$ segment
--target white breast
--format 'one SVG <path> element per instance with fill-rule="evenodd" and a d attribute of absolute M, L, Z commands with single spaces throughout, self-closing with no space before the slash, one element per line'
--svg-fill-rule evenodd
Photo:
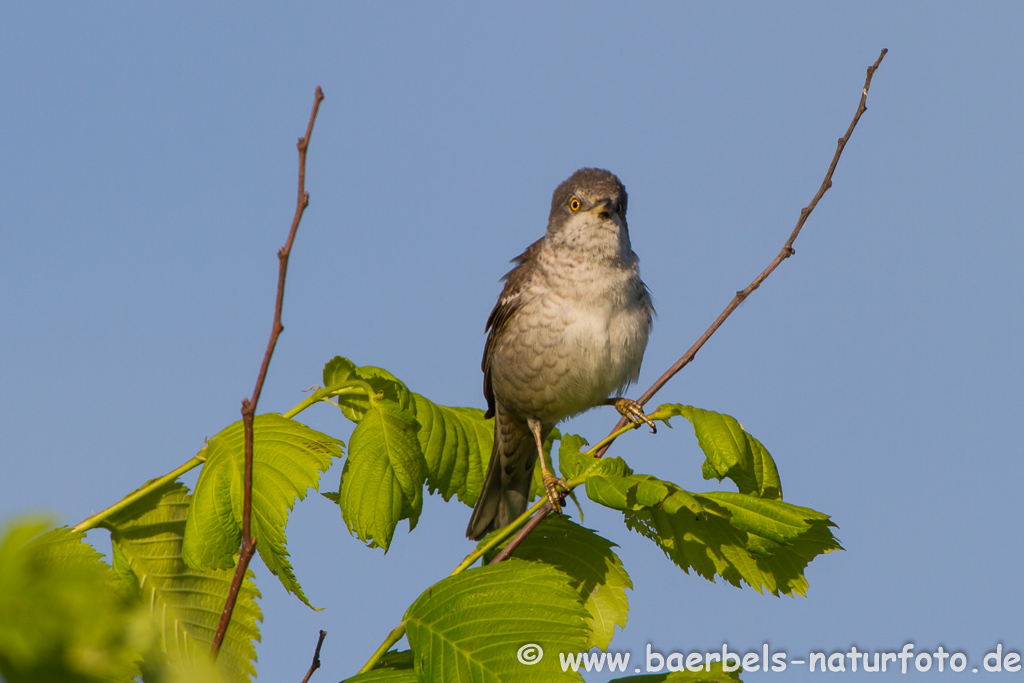
<path fill-rule="evenodd" d="M 637 379 L 651 324 L 651 317 L 642 285 L 635 273 L 620 268 L 593 278 L 576 279 L 571 287 L 559 288 L 558 294 L 548 297 L 544 312 L 560 322 L 552 328 L 562 330 L 559 355 L 570 360 L 565 379 L 564 396 L 572 396 L 575 400 L 563 406 L 567 415 L 576 414 L 596 405 L 612 395 L 616 395 Z"/>

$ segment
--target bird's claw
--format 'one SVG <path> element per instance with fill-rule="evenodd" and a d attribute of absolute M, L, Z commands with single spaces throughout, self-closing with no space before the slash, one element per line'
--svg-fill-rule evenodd
<path fill-rule="evenodd" d="M 641 405 L 637 402 L 631 399 L 625 398 L 617 398 L 614 404 L 617 411 L 635 426 L 645 423 L 650 427 L 653 433 L 657 432 L 656 426 L 652 420 L 645 414 Z"/>
<path fill-rule="evenodd" d="M 559 478 L 545 470 L 542 474 L 542 483 L 549 502 L 554 512 L 560 514 L 565 495 L 569 490 L 564 480 Z"/>

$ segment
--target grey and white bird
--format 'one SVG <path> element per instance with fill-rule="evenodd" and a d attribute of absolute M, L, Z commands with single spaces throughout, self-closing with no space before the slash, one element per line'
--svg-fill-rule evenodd
<path fill-rule="evenodd" d="M 488 319 L 482 366 L 488 417 L 494 416 L 494 444 L 483 487 L 467 529 L 467 536 L 475 540 L 510 523 L 526 510 L 535 463 L 540 459 L 544 489 L 553 508 L 559 513 L 566 483 L 551 473 L 542 444 L 557 422 L 599 405 L 613 405 L 633 422 L 653 425 L 636 402 L 617 396 L 638 378 L 654 314 L 650 293 L 640 277 L 638 256 L 632 251 L 626 219 L 627 193 L 619 178 L 604 169 L 584 168 L 577 171 L 554 190 L 546 234 L 513 260 L 517 265 L 504 277 L 505 286 Z"/>

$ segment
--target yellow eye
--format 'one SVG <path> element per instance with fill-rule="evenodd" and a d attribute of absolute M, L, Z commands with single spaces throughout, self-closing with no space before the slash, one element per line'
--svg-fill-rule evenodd
<path fill-rule="evenodd" d="M 581 207 L 581 203 L 579 199 L 573 198 L 570 203 L 570 207 L 573 212 L 577 212 Z"/>

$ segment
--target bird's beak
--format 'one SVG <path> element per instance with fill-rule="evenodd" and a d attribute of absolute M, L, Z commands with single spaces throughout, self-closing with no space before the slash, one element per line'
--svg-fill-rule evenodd
<path fill-rule="evenodd" d="M 603 199 L 595 204 L 588 212 L 601 218 L 610 219 L 612 214 L 615 213 L 612 203 L 610 199 Z"/>

